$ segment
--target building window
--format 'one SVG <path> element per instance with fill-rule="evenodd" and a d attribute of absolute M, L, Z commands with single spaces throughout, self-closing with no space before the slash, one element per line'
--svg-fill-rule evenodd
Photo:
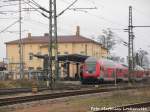
<path fill-rule="evenodd" d="M 98 52 L 96 52 L 96 56 L 98 56 Z"/>
<path fill-rule="evenodd" d="M 85 54 L 85 52 L 83 51 L 81 51 L 80 54 Z"/>
<path fill-rule="evenodd" d="M 39 51 L 41 49 L 41 45 L 39 45 L 38 47 Z"/>
<path fill-rule="evenodd" d="M 32 49 L 32 45 L 30 45 L 31 50 Z"/>
<path fill-rule="evenodd" d="M 34 67 L 28 67 L 28 70 L 34 70 Z"/>
<path fill-rule="evenodd" d="M 69 45 L 65 44 L 65 48 L 69 47 L 67 46 Z"/>
<path fill-rule="evenodd" d="M 59 55 L 62 53 L 58 52 L 58 56 Z"/>
<path fill-rule="evenodd" d="M 96 52 L 94 50 L 94 56 L 96 56 Z"/>
<path fill-rule="evenodd" d="M 37 55 L 41 55 L 41 52 L 37 52 Z"/>
<path fill-rule="evenodd" d="M 64 52 L 64 54 L 68 54 L 68 52 Z"/>
<path fill-rule="evenodd" d="M 38 70 L 42 70 L 42 68 L 40 67 L 35 68 Z"/>
<path fill-rule="evenodd" d="M 33 60 L 33 53 L 29 53 L 29 60 Z"/>

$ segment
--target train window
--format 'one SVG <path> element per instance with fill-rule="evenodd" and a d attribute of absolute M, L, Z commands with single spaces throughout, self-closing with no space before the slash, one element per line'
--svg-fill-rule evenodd
<path fill-rule="evenodd" d="M 122 72 L 121 68 L 119 71 L 120 72 Z"/>
<path fill-rule="evenodd" d="M 104 67 L 100 66 L 100 70 L 104 71 Z"/>
<path fill-rule="evenodd" d="M 128 76 L 128 74 L 124 74 L 125 78 L 129 77 Z"/>
<path fill-rule="evenodd" d="M 88 62 L 87 64 L 89 74 L 90 73 L 92 73 L 96 71 L 96 63 Z"/>
<path fill-rule="evenodd" d="M 33 53 L 29 53 L 29 60 L 33 60 Z"/>
<path fill-rule="evenodd" d="M 112 77 L 115 77 L 115 72 L 113 70 L 112 75 Z"/>
<path fill-rule="evenodd" d="M 120 70 L 116 69 L 116 73 L 117 72 Z"/>

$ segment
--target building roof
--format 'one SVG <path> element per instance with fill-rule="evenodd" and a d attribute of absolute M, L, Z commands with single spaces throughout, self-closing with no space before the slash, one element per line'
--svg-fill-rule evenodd
<path fill-rule="evenodd" d="M 95 41 L 80 35 L 79 36 L 73 35 L 65 35 L 61 36 L 58 36 L 58 42 L 61 43 L 88 43 L 92 42 L 93 43 L 100 44 L 101 46 L 101 44 Z M 49 42 L 49 38 L 48 35 L 45 34 L 44 36 L 33 36 L 27 37 L 22 39 L 22 43 L 25 44 L 33 43 L 34 45 L 34 43 L 45 44 L 43 43 L 47 44 Z M 6 42 L 6 44 L 18 44 L 19 42 L 19 40 L 16 40 L 12 41 Z"/>
<path fill-rule="evenodd" d="M 102 48 L 107 50 L 108 52 L 108 49 L 104 47 L 101 43 L 97 42 L 96 41 L 83 36 L 78 34 L 74 35 L 66 35 L 58 36 L 58 43 L 94 43 L 100 45 L 101 45 Z M 31 36 L 31 33 L 28 33 L 28 36 L 24 38 L 22 38 L 22 43 L 25 44 L 48 44 L 49 40 L 49 35 L 50 34 L 46 33 L 42 36 Z M 19 40 L 10 41 L 5 43 L 6 45 L 11 44 L 19 44 L 20 40 L 18 39 Z"/>

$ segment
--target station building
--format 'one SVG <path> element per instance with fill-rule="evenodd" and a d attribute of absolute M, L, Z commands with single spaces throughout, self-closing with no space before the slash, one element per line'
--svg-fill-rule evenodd
<path fill-rule="evenodd" d="M 108 55 L 108 50 L 101 44 L 95 41 L 81 35 L 80 34 L 80 28 L 81 27 L 77 26 L 75 35 L 64 35 L 58 36 L 58 55 L 64 55 L 77 54 L 87 56 L 92 56 L 98 58 L 106 58 Z M 50 34 L 46 33 L 42 36 L 32 36 L 29 32 L 27 37 L 22 39 L 23 49 L 23 61 L 24 69 L 25 71 L 32 70 L 36 70 L 43 69 L 43 60 L 39 58 L 34 57 L 30 54 L 44 55 L 48 54 L 48 49 L 49 35 Z M 6 57 L 9 63 L 8 66 L 8 71 L 10 71 L 12 73 L 19 72 L 19 62 L 20 64 L 19 57 L 19 40 L 13 40 L 15 41 L 6 42 Z M 76 65 L 75 67 L 73 62 L 72 64 L 69 65 L 69 73 L 71 77 L 74 77 L 76 73 Z M 64 74 L 61 74 L 61 77 L 65 77 Z"/>

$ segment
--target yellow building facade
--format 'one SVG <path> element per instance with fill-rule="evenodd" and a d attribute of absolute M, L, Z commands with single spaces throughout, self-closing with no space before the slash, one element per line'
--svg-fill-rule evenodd
<path fill-rule="evenodd" d="M 108 50 L 101 45 L 100 43 L 96 42 L 95 41 L 88 38 L 84 37 L 80 35 L 80 30 L 78 26 L 77 29 L 77 30 L 75 35 L 58 36 L 58 55 L 77 54 L 91 56 L 93 56 L 97 58 L 107 57 L 108 55 Z M 27 37 L 22 39 L 23 47 L 23 56 L 24 70 L 27 70 L 25 71 L 32 69 L 36 70 L 39 69 L 43 69 L 43 60 L 39 59 L 35 57 L 31 56 L 31 54 L 35 54 L 42 55 L 48 54 L 48 34 L 44 34 L 43 36 L 32 36 L 30 32 Z M 6 55 L 9 63 L 8 66 L 8 70 L 12 72 L 18 72 L 19 70 L 19 64 L 20 60 L 19 55 L 19 40 L 14 40 L 16 41 L 7 42 L 6 45 Z M 73 77 L 77 68 L 72 65 L 70 65 L 70 73 Z"/>

